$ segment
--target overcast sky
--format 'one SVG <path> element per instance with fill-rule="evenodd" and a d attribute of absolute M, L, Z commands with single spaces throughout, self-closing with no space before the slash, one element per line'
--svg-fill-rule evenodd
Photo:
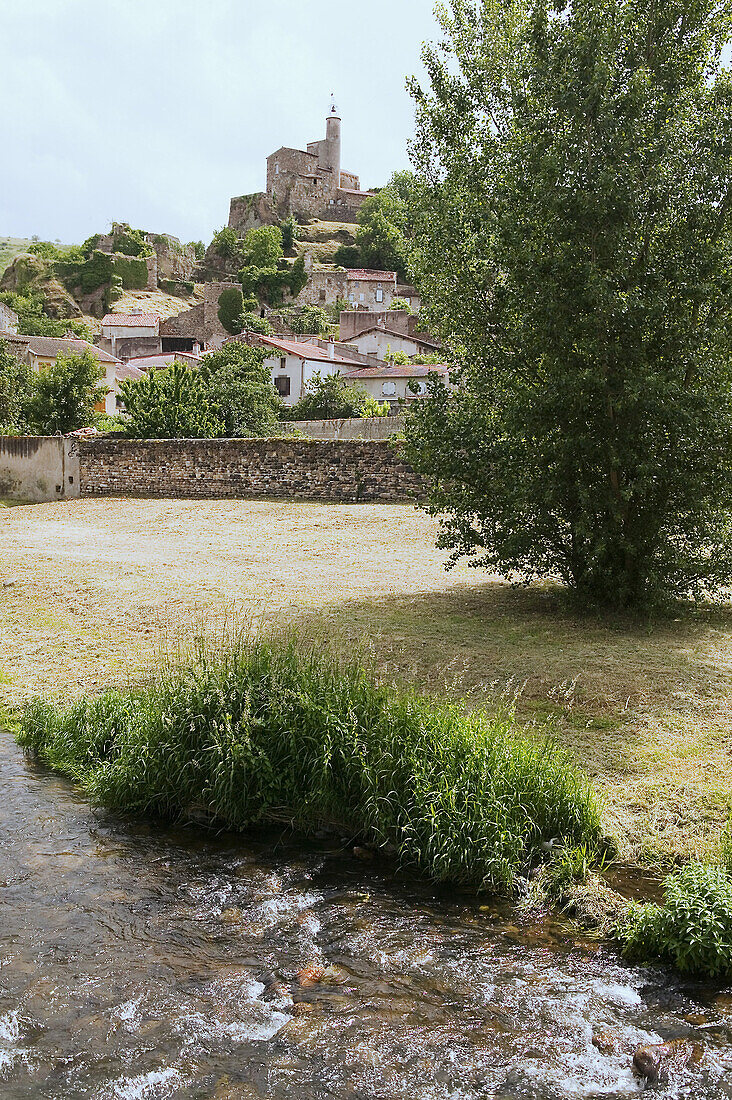
<path fill-rule="evenodd" d="M 371 0 L 356 4 L 319 0 L 0 0 L 0 101 L 4 105 L 0 147 L 0 236 L 32 236 L 76 244 L 116 219 L 146 230 L 173 233 L 184 240 L 205 239 L 227 222 L 229 197 L 265 188 L 265 156 L 282 145 L 300 148 L 323 135 L 330 94 L 333 90 L 343 119 L 343 167 L 360 175 L 362 188 L 384 183 L 392 171 L 407 167 L 406 143 L 413 130 L 413 106 L 404 86 L 406 75 L 420 72 L 420 43 L 435 36 L 432 0 Z"/>

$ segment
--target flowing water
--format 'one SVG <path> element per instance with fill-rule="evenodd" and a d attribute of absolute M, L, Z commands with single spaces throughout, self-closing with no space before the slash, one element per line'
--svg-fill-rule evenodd
<path fill-rule="evenodd" d="M 8 736 L 0 734 L 0 1096 L 4 1100 L 92 1097 L 96 1100 L 145 1100 L 171 1097 L 240 1100 L 247 1098 L 446 1100 L 637 1096 L 643 1090 L 629 1068 L 636 1044 L 684 1036 L 704 1043 L 704 1059 L 659 1094 L 693 1098 L 732 1098 L 732 991 L 678 983 L 661 968 L 628 967 L 609 949 L 576 938 L 557 920 L 523 921 L 510 909 L 437 890 L 377 863 L 362 863 L 332 844 L 301 845 L 278 834 L 250 837 L 131 823 L 91 809 L 66 782 L 26 762 Z M 612 1032 L 623 1048 L 604 1056 L 592 1044 L 593 1031 Z M 294 976 L 307 965 L 326 967 L 322 982 L 303 986 Z"/>

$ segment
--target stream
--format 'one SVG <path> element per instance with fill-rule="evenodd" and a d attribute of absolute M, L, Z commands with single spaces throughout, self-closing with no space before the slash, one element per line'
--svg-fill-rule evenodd
<path fill-rule="evenodd" d="M 93 1098 L 97 1100 L 194 1100 L 347 1100 L 544 1100 L 633 1097 L 644 1090 L 629 1068 L 635 1045 L 682 1037 L 703 1043 L 704 1059 L 654 1092 L 663 1097 L 732 1098 L 732 990 L 678 981 L 662 967 L 629 967 L 609 948 L 577 936 L 557 918 L 523 918 L 510 907 L 439 889 L 378 862 L 362 862 L 333 842 L 303 844 L 279 832 L 251 835 L 220 834 L 134 822 L 92 809 L 68 782 L 27 761 L 8 734 L 0 733 L 0 1097 L 4 1100 Z M 593 1032 L 612 1033 L 624 1049 L 608 1056 L 592 1045 Z M 296 975 L 308 966 L 326 969 L 319 983 Z"/>

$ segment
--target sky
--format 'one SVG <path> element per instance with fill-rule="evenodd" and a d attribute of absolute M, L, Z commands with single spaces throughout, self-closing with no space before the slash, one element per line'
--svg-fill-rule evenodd
<path fill-rule="evenodd" d="M 214 231 L 227 223 L 229 197 L 265 189 L 266 156 L 281 146 L 301 148 L 323 136 L 332 91 L 342 116 L 342 166 L 360 175 L 362 188 L 383 184 L 393 171 L 408 167 L 406 144 L 414 129 L 414 107 L 404 85 L 407 75 L 421 75 L 421 42 L 437 37 L 432 0 L 369 0 L 355 4 L 320 0 L 0 0 L 0 101 L 4 105 L 0 147 L 0 235 L 78 242 L 120 220 L 140 229 L 208 242 Z"/>

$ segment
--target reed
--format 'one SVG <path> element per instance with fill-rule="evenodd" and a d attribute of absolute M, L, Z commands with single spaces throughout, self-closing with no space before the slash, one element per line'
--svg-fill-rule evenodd
<path fill-rule="evenodd" d="M 213 647 L 200 643 L 187 658 L 161 665 L 145 684 L 113 691 L 64 707 L 40 700 L 29 703 L 19 719 L 18 739 L 25 750 L 82 785 L 92 800 L 113 810 L 156 815 L 175 820 L 203 812 L 234 829 L 276 821 L 310 833 L 328 824 L 395 853 L 401 863 L 418 869 L 436 881 L 510 893 L 517 879 L 545 859 L 550 839 L 595 848 L 600 842 L 599 814 L 591 786 L 550 738 L 539 739 L 521 734 L 510 712 L 465 714 L 455 706 L 380 683 L 358 658 L 346 660 L 319 646 L 296 639 L 241 637 Z"/>

